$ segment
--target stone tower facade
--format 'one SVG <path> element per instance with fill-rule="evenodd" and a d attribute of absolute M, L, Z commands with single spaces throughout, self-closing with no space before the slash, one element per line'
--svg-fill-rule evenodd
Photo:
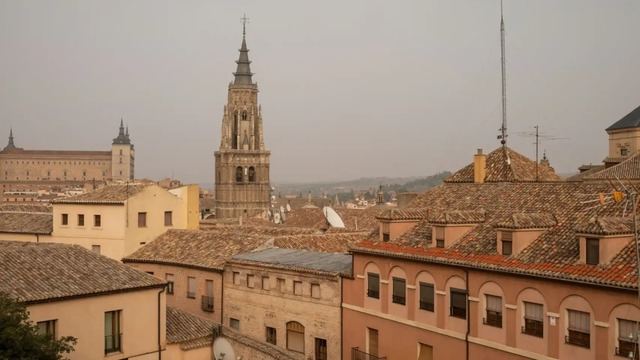
<path fill-rule="evenodd" d="M 229 84 L 227 104 L 224 108 L 221 135 L 221 142 L 219 150 L 215 152 L 215 184 L 216 218 L 232 218 L 254 216 L 265 212 L 269 207 L 271 190 L 269 177 L 270 165 L 270 152 L 265 148 L 263 133 L 263 125 L 260 106 L 258 102 L 258 85 L 253 82 L 244 29 L 243 38 L 233 82 Z"/>
<path fill-rule="evenodd" d="M 112 180 L 128 181 L 134 179 L 134 171 L 135 157 L 134 146 L 131 142 L 127 126 L 126 131 L 122 119 L 121 121 L 118 136 L 113 139 L 111 155 L 112 158 L 111 163 L 112 164 L 111 169 L 112 171 L 111 176 Z"/>

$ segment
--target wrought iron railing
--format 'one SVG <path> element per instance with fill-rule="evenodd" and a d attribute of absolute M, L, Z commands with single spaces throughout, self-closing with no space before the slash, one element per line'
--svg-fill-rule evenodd
<path fill-rule="evenodd" d="M 360 350 L 356 347 L 352 349 L 352 355 L 351 360 L 387 360 L 387 358 L 385 357 L 381 357 L 366 353 L 366 352 Z"/>

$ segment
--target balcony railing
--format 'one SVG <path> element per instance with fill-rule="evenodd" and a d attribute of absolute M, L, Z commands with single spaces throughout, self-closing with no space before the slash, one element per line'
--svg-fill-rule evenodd
<path fill-rule="evenodd" d="M 543 337 L 544 329 L 544 325 L 542 321 L 538 320 L 526 319 L 525 317 L 525 326 L 522 326 L 521 331 L 522 333 L 527 335 L 539 337 Z"/>
<path fill-rule="evenodd" d="M 379 291 L 377 290 L 371 289 L 367 289 L 367 296 L 371 298 L 374 298 L 379 299 Z"/>
<path fill-rule="evenodd" d="M 356 347 L 352 349 L 352 355 L 351 360 L 385 360 L 388 358 L 384 357 L 381 357 L 369 354 L 360 350 Z"/>
<path fill-rule="evenodd" d="M 615 348 L 615 355 L 617 356 L 624 357 L 632 359 L 638 359 L 638 346 L 635 342 L 619 339 L 619 346 Z"/>
<path fill-rule="evenodd" d="M 194 299 L 196 298 L 196 296 L 195 292 L 193 292 L 187 291 L 187 295 L 186 293 L 187 298 Z"/>
<path fill-rule="evenodd" d="M 109 335 L 105 336 L 105 354 L 107 354 L 115 352 L 120 352 L 121 350 L 121 344 L 122 334 L 118 334 L 114 335 Z"/>
<path fill-rule="evenodd" d="M 406 298 L 403 296 L 393 295 L 392 298 L 392 302 L 397 304 L 404 305 L 406 304 Z"/>
<path fill-rule="evenodd" d="M 201 299 L 201 307 L 203 311 L 208 312 L 213 312 L 214 310 L 214 300 L 212 296 L 202 296 Z"/>
<path fill-rule="evenodd" d="M 433 302 L 425 301 L 420 300 L 420 309 L 433 312 L 434 310 L 434 304 Z"/>
<path fill-rule="evenodd" d="M 590 348 L 590 334 L 580 331 L 568 329 L 568 334 L 565 338 L 565 343 L 586 348 Z"/>

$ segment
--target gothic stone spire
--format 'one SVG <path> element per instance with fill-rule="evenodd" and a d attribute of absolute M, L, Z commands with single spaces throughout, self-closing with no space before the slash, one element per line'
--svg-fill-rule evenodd
<path fill-rule="evenodd" d="M 251 61 L 249 60 L 248 53 L 249 51 L 246 44 L 246 23 L 248 19 L 245 15 L 242 19 L 243 23 L 243 37 L 238 60 L 236 61 L 237 65 L 236 72 L 233 73 L 235 77 L 234 85 L 249 85 L 253 84 L 252 79 L 253 72 L 251 74 L 250 65 Z"/>

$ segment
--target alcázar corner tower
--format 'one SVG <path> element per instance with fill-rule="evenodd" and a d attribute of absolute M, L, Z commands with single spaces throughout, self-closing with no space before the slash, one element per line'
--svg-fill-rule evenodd
<path fill-rule="evenodd" d="M 243 27 L 243 37 L 233 82 L 229 84 L 227 104 L 224 108 L 224 113 L 222 123 L 220 148 L 215 153 L 215 206 L 217 218 L 228 218 L 249 217 L 264 213 L 269 207 L 271 190 L 269 177 L 270 159 L 270 152 L 266 148 L 264 143 L 263 128 L 260 105 L 258 103 L 258 86 L 252 79 L 244 26 Z"/>

